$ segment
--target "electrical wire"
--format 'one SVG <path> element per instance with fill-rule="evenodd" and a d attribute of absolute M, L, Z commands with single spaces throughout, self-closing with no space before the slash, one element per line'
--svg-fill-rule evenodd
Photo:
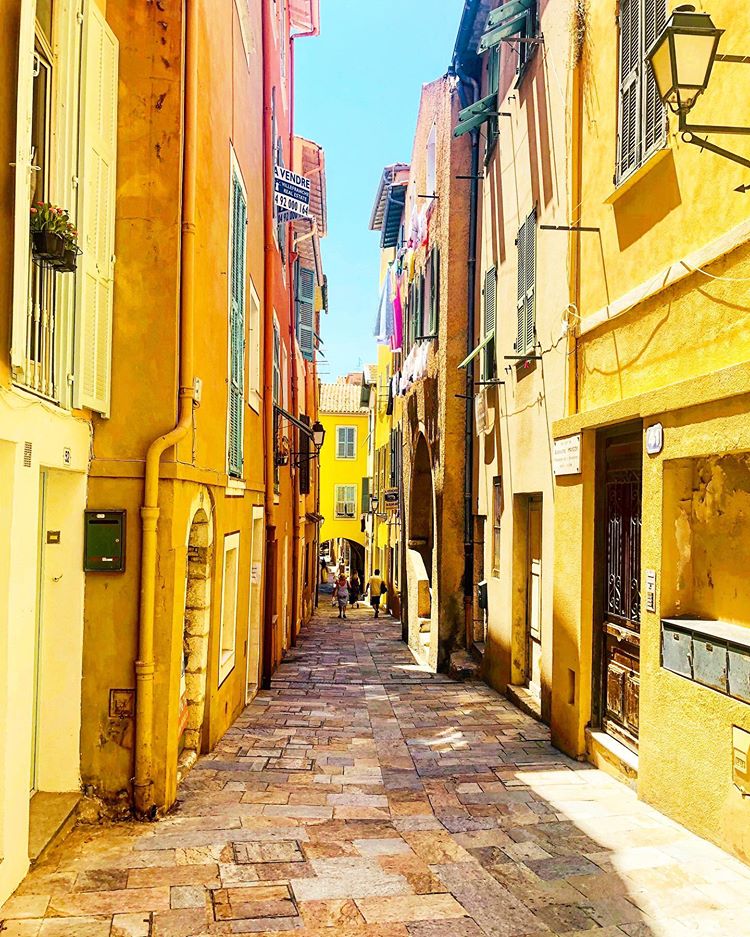
<path fill-rule="evenodd" d="M 737 277 L 721 276 L 712 274 L 703 268 L 699 267 L 693 267 L 684 260 L 679 261 L 690 273 L 700 273 L 709 278 L 717 281 L 732 282 L 750 282 L 750 277 Z"/>

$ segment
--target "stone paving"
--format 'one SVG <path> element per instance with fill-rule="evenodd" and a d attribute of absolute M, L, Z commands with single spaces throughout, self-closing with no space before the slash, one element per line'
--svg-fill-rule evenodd
<path fill-rule="evenodd" d="M 400 626 L 387 617 L 375 621 L 364 608 L 341 623 L 326 608 L 305 632 L 276 675 L 272 688 L 252 703 L 210 756 L 203 757 L 182 785 L 177 809 L 161 823 L 79 827 L 34 869 L 0 913 L 2 937 L 198 937 L 202 935 L 293 932 L 296 937 L 570 937 L 592 931 L 599 937 L 750 936 L 750 869 L 637 801 L 631 792 L 601 772 L 567 759 L 551 747 L 546 730 L 481 683 L 461 684 L 422 671 L 399 640 Z"/>

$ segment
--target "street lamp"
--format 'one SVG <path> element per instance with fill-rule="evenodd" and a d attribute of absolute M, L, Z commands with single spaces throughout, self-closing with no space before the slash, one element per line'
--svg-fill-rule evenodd
<path fill-rule="evenodd" d="M 317 451 L 319 451 L 323 445 L 326 433 L 325 429 L 320 421 L 317 421 L 311 426 L 313 443 Z"/>
<path fill-rule="evenodd" d="M 673 12 L 661 33 L 646 55 L 653 70 L 660 96 L 674 113 L 686 113 L 691 110 L 699 96 L 706 90 L 717 53 L 719 41 L 724 31 L 715 27 L 709 13 L 696 12 L 694 4 L 680 4 Z"/>
<path fill-rule="evenodd" d="M 750 160 L 715 144 L 696 133 L 715 133 L 745 135 L 750 134 L 750 127 L 718 125 L 688 125 L 687 116 L 700 96 L 707 88 L 715 62 L 750 64 L 750 58 L 736 55 L 723 55 L 718 52 L 718 45 L 724 30 L 716 28 L 709 14 L 696 11 L 693 4 L 685 3 L 675 8 L 663 29 L 646 54 L 654 76 L 659 94 L 664 103 L 679 116 L 679 131 L 684 142 L 695 145 L 750 168 Z M 736 191 L 746 191 L 742 185 Z"/>

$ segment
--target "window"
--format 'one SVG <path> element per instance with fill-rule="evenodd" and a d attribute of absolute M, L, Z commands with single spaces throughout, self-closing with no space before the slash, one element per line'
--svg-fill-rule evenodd
<path fill-rule="evenodd" d="M 230 261 L 229 356 L 229 383 L 227 445 L 227 471 L 230 476 L 242 478 L 244 458 L 244 382 L 245 360 L 245 303 L 247 203 L 238 165 L 232 154 L 230 241 Z"/>
<path fill-rule="evenodd" d="M 535 341 L 535 284 L 536 262 L 536 210 L 533 209 L 520 228 L 516 242 L 518 255 L 517 288 L 517 337 L 515 347 L 518 355 L 529 355 L 533 353 Z"/>
<path fill-rule="evenodd" d="M 492 575 L 499 578 L 500 572 L 501 527 L 502 507 L 503 498 L 502 491 L 502 477 L 496 476 L 493 480 L 493 524 L 492 547 Z"/>
<path fill-rule="evenodd" d="M 427 143 L 426 160 L 426 174 L 425 195 L 431 196 L 436 194 L 436 125 L 433 124 Z"/>
<path fill-rule="evenodd" d="M 666 0 L 621 0 L 619 20 L 619 97 L 617 161 L 615 179 L 616 185 L 637 169 L 657 150 L 663 146 L 666 138 L 665 110 L 658 92 L 655 79 L 644 56 L 666 23 Z"/>
<path fill-rule="evenodd" d="M 18 63 L 13 230 L 13 290 L 10 359 L 14 383 L 63 406 L 88 407 L 107 416 L 109 411 L 113 278 L 118 42 L 96 4 L 87 4 L 79 21 L 76 4 L 26 0 L 18 5 Z M 66 207 L 79 231 L 79 243 L 83 250 L 76 272 L 59 273 L 37 257 L 33 264 L 29 244 L 29 209 L 40 200 Z"/>
<path fill-rule="evenodd" d="M 273 401 L 277 406 L 281 405 L 280 395 L 281 393 L 281 343 L 279 325 L 274 312 L 273 335 L 273 381 L 272 385 L 273 393 Z"/>
<path fill-rule="evenodd" d="M 357 485 L 335 485 L 335 514 L 336 518 L 345 519 L 352 519 L 355 517 L 357 494 Z"/>
<path fill-rule="evenodd" d="M 494 266 L 485 272 L 484 287 L 484 314 L 483 337 L 486 342 L 483 349 L 482 368 L 482 380 L 492 380 L 497 377 L 496 344 L 495 337 L 496 319 L 497 270 Z"/>
<path fill-rule="evenodd" d="M 295 270 L 295 296 L 297 337 L 300 350 L 304 358 L 310 361 L 314 361 L 314 309 L 315 287 L 315 275 L 314 271 L 301 265 L 298 260 Z"/>
<path fill-rule="evenodd" d="M 248 403 L 256 412 L 260 412 L 261 386 L 261 345 L 262 341 L 261 328 L 261 312 L 259 298 L 251 278 L 249 284 L 249 308 L 248 313 L 249 357 Z"/>
<path fill-rule="evenodd" d="M 499 49 L 502 42 L 507 42 L 512 51 L 512 55 L 517 58 L 517 85 L 521 81 L 536 48 L 535 42 L 513 40 L 532 40 L 538 37 L 538 19 L 537 0 L 512 0 L 495 8 L 488 16 L 485 31 L 480 40 L 478 48 L 480 53 L 493 49 Z"/>
<path fill-rule="evenodd" d="M 337 426 L 336 431 L 336 459 L 343 459 L 352 460 L 356 458 L 356 427 L 352 426 Z"/>
<path fill-rule="evenodd" d="M 439 323 L 440 277 L 440 253 L 439 248 L 435 247 L 431 252 L 428 259 L 427 266 L 429 277 L 429 283 L 426 287 L 429 315 L 428 330 L 425 334 L 433 335 L 437 334 Z"/>
<path fill-rule="evenodd" d="M 219 674 L 218 681 L 220 686 L 234 668 L 235 662 L 237 605 L 240 533 L 236 532 L 224 536 L 222 587 L 222 597 L 219 650 Z"/>

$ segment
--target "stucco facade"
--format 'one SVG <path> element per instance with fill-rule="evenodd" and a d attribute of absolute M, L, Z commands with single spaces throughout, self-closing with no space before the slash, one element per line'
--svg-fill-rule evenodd
<path fill-rule="evenodd" d="M 581 437 L 581 473 L 558 479 L 555 494 L 556 531 L 552 692 L 552 739 L 567 752 L 615 768 L 629 777 L 642 799 L 745 859 L 750 858 L 750 803 L 733 783 L 733 727 L 750 731 L 750 705 L 732 690 L 732 667 L 715 678 L 703 670 L 702 655 L 727 653 L 710 633 L 715 620 L 736 626 L 737 658 L 750 653 L 750 604 L 740 567 L 747 555 L 750 532 L 747 516 L 750 401 L 748 394 L 749 316 L 745 281 L 750 273 L 746 208 L 735 190 L 738 167 L 681 140 L 671 116 L 656 149 L 623 173 L 619 164 L 617 87 L 618 37 L 615 3 L 590 4 L 583 23 L 585 39 L 571 85 L 573 197 L 581 224 L 595 230 L 576 237 L 572 279 L 578 318 L 569 349 L 577 364 L 570 376 L 570 414 L 553 426 L 556 438 Z M 618 672 L 611 667 L 602 683 L 602 621 L 620 627 L 611 611 L 622 599 L 606 588 L 604 560 L 623 539 L 612 532 L 618 506 L 613 507 L 613 449 L 630 437 L 629 486 L 641 505 L 630 513 L 638 529 L 631 555 L 630 615 L 637 625 L 627 625 L 618 640 L 636 646 Z M 747 115 L 726 115 L 731 102 L 741 101 L 749 78 L 736 63 L 717 63 L 708 89 L 690 118 L 699 123 L 747 123 Z M 710 9 L 716 24 L 726 30 L 720 51 L 740 55 L 750 40 L 750 13 L 734 4 L 717 0 Z M 661 619 L 696 619 L 689 668 L 678 675 L 669 643 L 680 636 Z M 616 673 L 622 673 L 636 701 L 618 723 Z M 734 151 L 749 155 L 741 138 L 726 138 Z"/>
<path fill-rule="evenodd" d="M 457 396 L 464 392 L 464 375 L 456 367 L 465 355 L 465 317 L 467 290 L 468 187 L 464 178 L 470 171 L 468 140 L 451 136 L 460 104 L 451 79 L 447 76 L 423 86 L 414 138 L 404 217 L 407 237 L 412 254 L 406 259 L 403 370 L 410 385 L 402 402 L 404 516 L 403 520 L 409 645 L 431 668 L 447 667 L 452 651 L 466 646 L 466 616 L 463 587 L 463 476 L 465 452 L 464 423 L 465 406 Z M 425 358 L 411 371 L 410 362 L 420 349 Z M 425 278 L 426 265 L 430 264 L 430 279 Z"/>

